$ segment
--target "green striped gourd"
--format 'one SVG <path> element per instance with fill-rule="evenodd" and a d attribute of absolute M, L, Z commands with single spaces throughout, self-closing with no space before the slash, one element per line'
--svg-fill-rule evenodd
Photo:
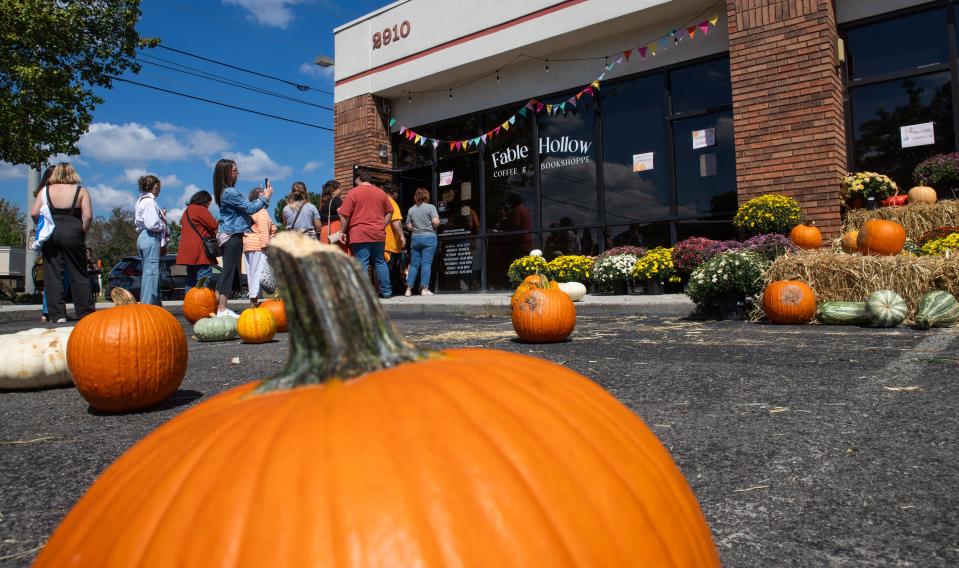
<path fill-rule="evenodd" d="M 821 303 L 818 309 L 817 318 L 821 323 L 829 325 L 865 325 L 871 323 L 870 315 L 865 302 L 832 301 Z"/>
<path fill-rule="evenodd" d="M 237 338 L 237 328 L 236 319 L 231 317 L 214 317 L 201 318 L 194 325 L 193 332 L 195 337 L 202 342 L 225 341 Z"/>
<path fill-rule="evenodd" d="M 879 327 L 895 327 L 905 319 L 908 313 L 908 306 L 901 296 L 895 292 L 890 290 L 880 290 L 870 295 L 866 302 L 872 323 Z"/>
<path fill-rule="evenodd" d="M 919 302 L 915 318 L 915 326 L 920 329 L 928 329 L 932 327 L 948 327 L 954 325 L 959 319 L 959 301 L 949 292 L 936 290 L 928 292 L 922 296 Z"/>

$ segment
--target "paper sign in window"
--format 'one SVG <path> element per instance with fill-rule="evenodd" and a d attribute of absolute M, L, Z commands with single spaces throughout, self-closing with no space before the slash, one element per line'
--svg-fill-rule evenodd
<path fill-rule="evenodd" d="M 904 148 L 935 144 L 934 122 L 928 122 L 920 124 L 910 125 L 900 127 L 901 143 L 901 147 Z"/>
<path fill-rule="evenodd" d="M 709 128 L 707 129 L 692 131 L 692 145 L 693 149 L 698 149 L 716 145 L 715 144 L 715 128 Z"/>
<path fill-rule="evenodd" d="M 654 152 L 649 152 L 647 153 L 637 154 L 633 155 L 633 172 L 641 172 L 655 169 L 654 168 Z"/>
<path fill-rule="evenodd" d="M 452 184 L 453 178 L 453 171 L 449 171 L 445 172 L 441 172 L 440 177 L 439 186 L 447 186 Z"/>

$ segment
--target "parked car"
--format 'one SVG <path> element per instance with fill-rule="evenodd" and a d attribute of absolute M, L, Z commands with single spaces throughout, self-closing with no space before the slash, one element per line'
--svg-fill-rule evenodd
<path fill-rule="evenodd" d="M 142 262 L 138 256 L 129 256 L 123 258 L 113 267 L 108 276 L 106 296 L 110 298 L 110 293 L 114 287 L 124 288 L 133 294 L 135 298 L 139 301 L 142 270 Z M 176 255 L 163 255 L 160 260 L 160 294 L 162 300 L 182 300 L 185 294 L 186 270 L 185 266 L 175 264 Z M 240 277 L 240 288 L 234 292 L 233 298 L 243 298 L 247 297 L 248 285 L 247 276 L 243 273 Z M 215 287 L 222 271 L 220 266 L 213 266 L 213 272 L 208 287 Z"/>

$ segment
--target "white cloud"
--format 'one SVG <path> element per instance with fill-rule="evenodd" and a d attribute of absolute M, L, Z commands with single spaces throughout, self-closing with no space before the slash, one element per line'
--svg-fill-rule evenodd
<path fill-rule="evenodd" d="M 77 144 L 83 155 L 102 162 L 136 163 L 141 164 L 156 160 L 163 161 L 182 160 L 192 156 L 204 157 L 216 154 L 228 148 L 230 144 L 218 133 L 196 129 L 189 129 L 165 123 L 154 125 L 161 134 L 156 134 L 149 127 L 133 122 L 120 125 L 109 123 L 93 123 Z"/>
<path fill-rule="evenodd" d="M 15 165 L 5 162 L 0 162 L 0 180 L 7 181 L 7 180 L 26 179 L 28 171 L 27 167 L 23 165 Z"/>
<path fill-rule="evenodd" d="M 299 67 L 299 72 L 310 77 L 320 79 L 331 79 L 334 75 L 334 66 L 324 67 L 311 63 L 302 63 Z"/>
<path fill-rule="evenodd" d="M 154 172 L 139 168 L 126 168 L 120 179 L 133 184 L 136 184 L 142 176 L 150 174 L 157 176 L 161 182 L 161 187 L 169 188 L 170 187 L 179 187 L 184 183 L 174 174 L 163 176 L 158 175 Z"/>
<path fill-rule="evenodd" d="M 171 209 L 167 209 L 166 214 L 166 218 L 168 222 L 179 223 L 185 208 L 173 208 Z"/>
<path fill-rule="evenodd" d="M 248 12 L 247 19 L 266 26 L 282 28 L 285 29 L 294 18 L 293 13 L 289 6 L 299 4 L 299 0 L 223 0 L 224 5 L 240 6 Z"/>
<path fill-rule="evenodd" d="M 174 207 L 185 207 L 186 205 L 194 194 L 202 190 L 203 189 L 194 184 L 187 184 L 184 188 L 180 195 L 174 202 Z"/>
<path fill-rule="evenodd" d="M 320 161 L 308 161 L 304 166 L 302 171 L 306 173 L 314 171 L 324 166 L 324 162 Z"/>
<path fill-rule="evenodd" d="M 137 192 L 130 190 L 120 190 L 105 184 L 98 184 L 94 186 L 87 186 L 86 188 L 91 195 L 95 215 L 101 215 L 105 214 L 114 208 L 120 208 L 133 209 L 135 202 L 135 197 Z"/>
<path fill-rule="evenodd" d="M 253 148 L 249 154 L 234 152 L 226 152 L 222 154 L 223 158 L 234 160 L 237 164 L 240 174 L 240 179 L 247 180 L 261 180 L 266 177 L 276 180 L 287 178 L 294 171 L 291 167 L 278 164 L 269 157 L 266 152 L 258 148 Z"/>

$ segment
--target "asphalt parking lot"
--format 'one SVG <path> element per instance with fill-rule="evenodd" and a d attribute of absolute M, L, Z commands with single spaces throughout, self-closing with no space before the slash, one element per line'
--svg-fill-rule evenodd
<path fill-rule="evenodd" d="M 448 316 L 401 316 L 394 321 L 411 340 L 433 348 L 480 346 L 531 354 L 565 365 L 593 379 L 642 417 L 673 455 L 703 507 L 725 566 L 959 566 L 959 464 L 957 402 L 959 398 L 959 329 L 920 332 L 907 328 L 885 330 L 815 326 L 784 327 L 736 322 L 706 322 L 670 317 L 581 316 L 571 341 L 546 346 L 515 343 L 508 317 Z M 286 358 L 287 337 L 265 345 L 191 343 L 189 370 L 180 390 L 161 407 L 137 414 L 105 415 L 92 412 L 74 388 L 0 394 L 0 559 L 8 565 L 28 565 L 54 528 L 95 477 L 128 447 L 179 412 L 230 387 L 277 372 Z M 0 324 L 0 333 L 11 333 L 34 325 L 24 322 Z"/>

